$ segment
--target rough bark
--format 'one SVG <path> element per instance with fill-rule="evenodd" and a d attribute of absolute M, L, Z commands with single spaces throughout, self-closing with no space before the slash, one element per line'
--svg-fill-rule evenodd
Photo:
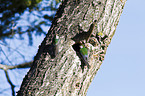
<path fill-rule="evenodd" d="M 18 92 L 18 96 L 26 96 L 28 95 L 37 96 L 85 96 L 88 88 L 90 84 L 97 72 L 101 65 L 105 55 L 107 47 L 110 43 L 116 29 L 119 19 L 124 7 L 126 0 L 64 0 L 60 6 L 52 23 L 52 25 L 45 38 L 41 44 L 32 66 L 31 68 L 23 80 L 20 90 Z M 85 67 L 83 71 L 80 65 L 81 65 L 81 61 L 72 47 L 75 42 L 82 41 L 88 37 L 83 36 L 83 32 L 85 33 L 89 30 L 90 26 L 96 19 L 97 21 L 95 27 L 92 33 L 95 38 L 97 47 L 91 43 L 87 43 L 89 50 L 89 57 L 88 61 L 90 65 L 90 69 L 86 68 Z M 59 47 L 59 54 L 56 56 L 52 56 L 54 50 L 52 45 L 55 34 L 58 34 L 60 38 Z M 102 35 L 98 35 L 100 32 Z"/>

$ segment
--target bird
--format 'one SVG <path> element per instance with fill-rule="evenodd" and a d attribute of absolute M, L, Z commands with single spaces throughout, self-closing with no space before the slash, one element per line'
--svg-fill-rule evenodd
<path fill-rule="evenodd" d="M 59 36 L 56 34 L 54 37 L 54 44 L 57 45 L 58 45 L 59 41 Z"/>
<path fill-rule="evenodd" d="M 54 51 L 55 57 L 59 52 L 59 37 L 57 33 L 54 38 Z"/>
<path fill-rule="evenodd" d="M 76 52 L 76 53 L 80 59 L 82 64 L 81 63 L 81 68 L 84 69 L 84 66 L 87 66 L 89 70 L 90 66 L 88 62 L 88 50 L 85 46 L 85 45 L 80 42 L 79 43 L 75 43 L 73 46 L 73 48 Z"/>
<path fill-rule="evenodd" d="M 60 42 L 58 34 L 54 34 L 56 35 L 53 37 L 53 40 L 50 46 L 49 45 L 50 48 L 49 53 L 51 56 L 51 58 L 55 58 L 56 56 L 59 52 L 59 40 Z"/>
<path fill-rule="evenodd" d="M 81 58 L 85 65 L 89 68 L 90 68 L 90 66 L 88 62 L 88 50 L 82 43 L 80 46 L 80 51 L 79 52 L 81 56 Z"/>

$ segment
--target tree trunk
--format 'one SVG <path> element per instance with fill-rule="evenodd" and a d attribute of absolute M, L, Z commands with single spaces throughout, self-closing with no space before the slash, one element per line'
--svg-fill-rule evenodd
<path fill-rule="evenodd" d="M 23 80 L 21 87 L 17 95 L 20 96 L 30 96 L 28 95 L 35 96 L 56 96 L 54 95 L 61 96 L 85 96 L 88 88 L 93 79 L 101 65 L 105 55 L 107 48 L 111 41 L 113 35 L 114 35 L 119 19 L 124 7 L 126 0 L 63 0 L 60 6 L 52 23 L 52 25 L 45 38 L 41 44 L 39 48 L 38 52 L 31 67 L 31 68 Z M 87 46 L 88 50 L 88 61 L 90 68 L 85 67 L 84 62 L 79 58 L 78 53 L 74 48 L 74 44 L 78 44 L 76 43 L 80 42 Z M 54 44 L 54 40 L 57 34 L 59 37 L 59 45 Z M 59 48 L 57 51 L 57 46 Z"/>

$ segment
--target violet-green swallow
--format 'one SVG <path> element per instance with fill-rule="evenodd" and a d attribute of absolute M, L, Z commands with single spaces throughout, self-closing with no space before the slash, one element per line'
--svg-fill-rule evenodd
<path fill-rule="evenodd" d="M 59 52 L 59 37 L 56 33 L 54 40 L 55 45 L 54 43 L 55 46 L 55 54 L 56 56 Z"/>
<path fill-rule="evenodd" d="M 79 43 L 74 44 L 73 47 L 73 48 L 76 52 L 76 53 L 80 59 L 81 61 L 81 67 L 84 71 L 84 66 L 88 66 L 86 67 L 90 68 L 90 64 L 89 66 L 87 59 L 88 59 L 88 50 L 83 44 L 79 42 Z"/>
<path fill-rule="evenodd" d="M 57 35 L 55 35 L 54 41 L 55 45 L 58 45 L 59 41 L 59 36 Z"/>
<path fill-rule="evenodd" d="M 79 50 L 81 57 L 80 58 L 87 67 L 89 68 L 90 66 L 88 63 L 88 50 L 85 46 L 81 44 L 80 47 L 80 52 Z"/>
<path fill-rule="evenodd" d="M 59 36 L 56 34 L 53 39 L 53 42 L 51 46 L 52 46 L 51 57 L 54 58 L 55 58 L 58 53 L 59 53 Z"/>

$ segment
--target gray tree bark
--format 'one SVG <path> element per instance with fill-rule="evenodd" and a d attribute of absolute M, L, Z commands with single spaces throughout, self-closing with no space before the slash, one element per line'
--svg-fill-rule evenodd
<path fill-rule="evenodd" d="M 60 6 L 52 23 L 52 25 L 46 36 L 40 46 L 37 54 L 31 67 L 31 68 L 23 80 L 21 87 L 17 95 L 20 96 L 56 96 L 85 96 L 88 88 L 93 79 L 101 65 L 105 55 L 107 48 L 111 41 L 113 35 L 114 35 L 119 19 L 124 7 L 126 0 L 63 0 Z M 81 67 L 81 61 L 72 46 L 78 42 L 85 42 L 84 40 L 90 35 L 85 35 L 88 31 L 95 20 L 97 21 L 94 29 L 92 33 L 90 38 L 94 38 L 94 40 L 90 39 L 86 44 L 89 52 L 88 61 L 90 68 L 85 67 L 83 70 Z M 56 34 L 60 36 L 59 47 L 59 53 L 56 55 L 54 51 L 55 49 L 53 44 L 53 40 Z"/>

